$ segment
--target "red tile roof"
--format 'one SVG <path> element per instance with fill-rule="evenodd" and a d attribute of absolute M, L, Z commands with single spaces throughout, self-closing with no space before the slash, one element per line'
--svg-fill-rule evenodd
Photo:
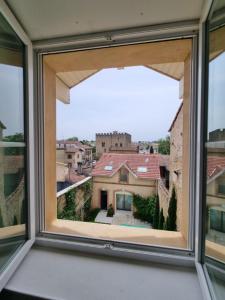
<path fill-rule="evenodd" d="M 73 169 L 71 168 L 69 172 L 71 173 L 66 176 L 66 181 L 68 181 L 72 183 L 75 183 L 80 181 L 84 179 L 86 177 L 83 175 L 76 174 L 78 173 Z"/>
<path fill-rule="evenodd" d="M 104 176 L 111 177 L 123 166 L 127 167 L 133 175 L 139 178 L 156 180 L 155 179 L 160 179 L 159 158 L 160 155 L 152 154 L 124 154 L 108 153 L 104 153 L 96 164 L 95 168 L 92 172 L 92 176 Z M 147 168 L 147 172 L 137 172 L 138 167 L 143 167 Z M 112 170 L 109 171 L 104 168 L 107 166 L 112 166 Z"/>
<path fill-rule="evenodd" d="M 210 179 L 212 178 L 222 171 L 225 170 L 225 157 L 221 156 L 208 156 L 207 163 L 207 173 L 208 179 Z"/>

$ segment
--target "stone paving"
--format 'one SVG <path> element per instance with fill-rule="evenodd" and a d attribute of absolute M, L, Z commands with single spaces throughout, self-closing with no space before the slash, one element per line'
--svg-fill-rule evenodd
<path fill-rule="evenodd" d="M 106 210 L 101 210 L 98 214 L 95 220 L 95 222 L 108 224 L 130 226 L 134 226 L 148 228 L 152 228 L 152 227 L 149 223 L 145 222 L 144 222 L 133 217 L 133 213 L 129 211 L 127 211 L 117 210 L 114 216 L 112 217 L 108 217 L 106 216 L 107 212 Z"/>

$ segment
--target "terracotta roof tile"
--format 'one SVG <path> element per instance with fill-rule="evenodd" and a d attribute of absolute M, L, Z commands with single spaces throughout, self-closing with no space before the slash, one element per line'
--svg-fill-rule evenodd
<path fill-rule="evenodd" d="M 125 165 L 133 174 L 139 178 L 156 180 L 155 179 L 160 179 L 159 158 L 160 155 L 152 154 L 122 154 L 110 153 L 106 153 L 101 156 L 99 161 L 97 162 L 95 167 L 92 173 L 92 176 L 108 176 L 108 177 L 112 176 L 120 169 L 122 165 Z M 138 172 L 138 167 L 144 167 L 148 170 L 145 172 Z M 112 170 L 105 170 L 105 166 L 112 166 Z"/>
<path fill-rule="evenodd" d="M 207 173 L 208 179 L 210 179 L 216 175 L 223 170 L 225 170 L 225 157 L 221 156 L 208 156 L 207 161 Z"/>

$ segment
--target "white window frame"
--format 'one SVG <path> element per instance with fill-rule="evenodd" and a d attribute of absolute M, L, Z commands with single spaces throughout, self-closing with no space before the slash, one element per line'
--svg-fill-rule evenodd
<path fill-rule="evenodd" d="M 34 68 L 38 75 L 35 81 L 35 85 L 37 92 L 38 106 L 36 110 L 38 115 L 36 117 L 37 122 L 35 127 L 37 131 L 35 134 L 37 143 L 36 147 L 39 157 L 36 161 L 39 176 L 38 177 L 39 181 L 37 191 L 38 192 L 39 206 L 36 216 L 37 222 L 37 234 L 36 243 L 42 245 L 53 245 L 61 247 L 67 247 L 75 249 L 82 244 L 82 251 L 87 251 L 91 249 L 98 253 L 100 247 L 103 252 L 109 254 L 108 249 L 112 250 L 110 255 L 124 255 L 124 248 L 127 256 L 129 251 L 133 256 L 151 260 L 151 255 L 153 255 L 155 261 L 161 257 L 159 261 L 163 261 L 161 255 L 163 253 L 166 262 L 172 261 L 173 263 L 182 264 L 194 265 L 194 255 L 195 209 L 194 205 L 195 189 L 191 190 L 190 197 L 190 208 L 189 215 L 190 221 L 189 242 L 188 249 L 175 249 L 168 247 L 148 246 L 140 245 L 124 242 L 101 240 L 85 237 L 69 236 L 65 234 L 49 233 L 44 231 L 44 179 L 44 159 L 43 142 L 44 132 L 43 125 L 44 107 L 42 65 L 43 55 L 53 53 L 94 49 L 126 45 L 131 44 L 136 44 L 183 38 L 192 38 L 193 44 L 192 70 L 197 71 L 197 46 L 198 28 L 199 22 L 183 22 L 162 26 L 152 26 L 136 29 L 122 30 L 98 34 L 86 35 L 78 37 L 60 38 L 34 42 Z M 190 159 L 192 171 L 189 175 L 190 187 L 194 184 L 196 174 L 195 157 L 196 144 L 194 140 L 194 135 L 190 144 Z M 197 108 L 192 98 L 196 97 L 197 83 L 198 82 L 194 81 L 196 76 L 192 76 L 192 91 L 190 107 L 193 112 L 193 105 Z M 195 113 L 192 122 L 190 122 L 190 133 L 194 130 L 191 126 L 196 126 L 197 113 Z M 65 239 L 67 243 L 63 242 Z"/>
<path fill-rule="evenodd" d="M 34 180 L 35 176 L 34 169 L 34 138 L 33 115 L 33 47 L 31 42 L 29 38 L 14 16 L 11 11 L 7 5 L 4 1 L 0 1 L 0 11 L 3 16 L 13 29 L 24 44 L 25 46 L 26 86 L 24 95 L 27 107 L 25 111 L 26 117 L 25 117 L 27 129 L 27 166 L 26 170 L 27 186 L 28 218 L 27 222 L 28 232 L 28 238 L 21 247 L 18 248 L 13 255 L 8 261 L 0 274 L 0 291 L 2 290 L 21 262 L 32 246 L 35 240 L 35 191 L 35 184 Z"/>

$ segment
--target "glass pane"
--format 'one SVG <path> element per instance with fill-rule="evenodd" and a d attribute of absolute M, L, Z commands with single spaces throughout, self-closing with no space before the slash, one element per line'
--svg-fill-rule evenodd
<path fill-rule="evenodd" d="M 225 290 L 221 288 L 224 284 L 225 254 L 225 192 L 225 108 L 225 12 L 225 0 L 220 1 L 214 1 L 210 14 L 208 25 L 209 32 L 208 35 L 209 46 L 208 91 L 208 113 L 207 136 L 206 146 L 207 154 L 206 209 L 207 207 L 206 222 L 206 241 L 205 245 L 206 253 L 206 261 L 210 278 L 212 281 L 212 285 L 217 299 L 225 299 Z"/>
<path fill-rule="evenodd" d="M 125 195 L 125 210 L 131 210 L 132 198 L 133 198 L 132 195 Z"/>
<path fill-rule="evenodd" d="M 124 195 L 122 194 L 116 194 L 117 208 L 117 210 L 123 210 L 124 208 Z"/>
<path fill-rule="evenodd" d="M 26 238 L 26 198 L 25 157 L 26 153 L 24 125 L 24 66 L 23 62 L 24 46 L 12 29 L 8 24 L 4 18 L 0 14 L 0 269 L 3 268 L 9 259 L 19 246 L 22 245 Z"/>

